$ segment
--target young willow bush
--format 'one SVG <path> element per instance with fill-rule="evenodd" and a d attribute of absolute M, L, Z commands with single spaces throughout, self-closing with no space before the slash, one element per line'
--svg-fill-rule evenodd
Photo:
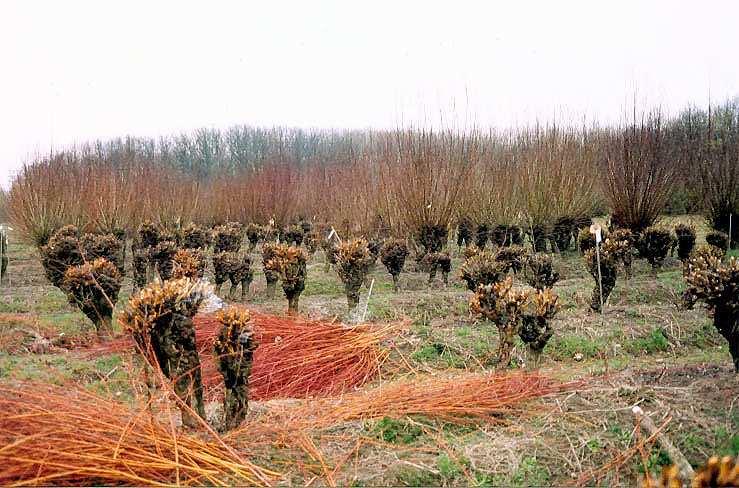
<path fill-rule="evenodd" d="M 670 151 L 670 145 L 659 114 L 654 114 L 647 117 L 640 123 L 634 122 L 628 127 L 612 132 L 603 144 L 604 176 L 604 189 L 612 211 L 611 219 L 614 226 L 629 229 L 635 233 L 640 233 L 654 224 L 664 209 L 676 182 L 678 164 L 675 153 Z"/>
<path fill-rule="evenodd" d="M 393 139 L 386 139 L 384 150 L 380 157 L 379 166 L 380 210 L 388 219 L 390 227 L 403 235 L 412 235 L 424 249 L 424 254 L 439 252 L 445 246 L 450 225 L 462 201 L 475 164 L 479 159 L 482 152 L 480 136 L 476 134 L 468 135 L 463 133 L 420 131 L 398 131 Z"/>
<path fill-rule="evenodd" d="M 739 212 L 739 102 L 734 101 L 716 109 L 709 114 L 708 123 L 708 139 L 703 145 L 699 164 L 706 215 L 712 227 L 716 230 L 729 234 L 730 219 L 734 219 L 731 231 L 731 247 L 736 247 L 739 242 L 739 227 L 737 223 Z"/>

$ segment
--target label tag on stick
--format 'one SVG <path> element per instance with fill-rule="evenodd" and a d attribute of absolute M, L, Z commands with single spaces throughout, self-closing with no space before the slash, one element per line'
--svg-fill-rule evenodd
<path fill-rule="evenodd" d="M 591 225 L 589 229 L 591 233 L 595 235 L 596 243 L 601 243 L 602 241 L 602 229 L 600 225 L 596 223 L 595 223 Z"/>

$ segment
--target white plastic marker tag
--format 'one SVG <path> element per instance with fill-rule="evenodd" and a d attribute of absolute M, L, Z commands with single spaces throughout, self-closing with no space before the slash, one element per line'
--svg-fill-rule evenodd
<path fill-rule="evenodd" d="M 331 240 L 333 236 L 336 232 L 334 228 L 332 226 L 330 234 L 328 235 L 327 240 Z"/>
<path fill-rule="evenodd" d="M 199 312 L 204 313 L 212 313 L 223 308 L 224 308 L 225 304 L 222 299 L 215 294 L 213 289 L 209 287 L 209 292 L 199 309 Z M 204 279 L 200 281 L 209 282 Z"/>
<path fill-rule="evenodd" d="M 600 243 L 602 240 L 602 230 L 600 225 L 596 223 L 595 223 L 590 226 L 590 233 L 594 234 L 595 235 L 596 243 Z"/>

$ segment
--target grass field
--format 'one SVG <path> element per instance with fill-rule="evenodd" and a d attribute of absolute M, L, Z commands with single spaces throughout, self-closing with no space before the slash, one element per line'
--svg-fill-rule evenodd
<path fill-rule="evenodd" d="M 534 412 L 519 419 L 462 426 L 419 417 L 340 424 L 315 436 L 329 460 L 357 438 L 367 439 L 351 459 L 343 463 L 334 477 L 338 484 L 356 486 L 403 485 L 542 486 L 571 484 L 590 470 L 599 468 L 635 442 L 631 406 L 638 404 L 659 424 L 668 416 L 672 419 L 665 432 L 692 464 L 698 465 L 714 454 L 739 454 L 739 387 L 726 344 L 703 309 L 685 310 L 679 306 L 683 283 L 681 262 L 669 257 L 655 278 L 645 262 L 636 260 L 632 279 L 620 278 L 602 317 L 588 309 L 593 282 L 578 253 L 553 257 L 563 279 L 553 287 L 563 306 L 554 321 L 554 335 L 544 351 L 541 371 L 563 380 L 584 379 L 587 386 L 578 391 L 548 396 Z M 10 284 L 0 288 L 0 382 L 7 383 L 30 379 L 61 384 L 74 382 L 124 402 L 133 399 L 129 374 L 135 358 L 125 353 L 91 359 L 79 353 L 78 348 L 95 340 L 95 333 L 85 317 L 68 303 L 62 292 L 48 284 L 33 248 L 13 241 L 10 247 Z M 453 248 L 453 271 L 448 287 L 439 280 L 428 287 L 426 274 L 411 271 L 401 274 L 401 292 L 393 294 L 391 278 L 379 262 L 372 275 L 375 281 L 366 319 L 375 323 L 408 319 L 409 326 L 388 345 L 392 351 L 390 364 L 405 364 L 406 369 L 388 368 L 382 380 L 425 373 L 451 375 L 493 367 L 498 335 L 494 325 L 474 320 L 468 312 L 469 293 L 457 275 L 462 256 Z M 345 319 L 346 300 L 341 283 L 333 270 L 326 271 L 321 251 L 309 261 L 307 286 L 300 300 L 300 313 L 312 317 Z M 283 314 L 288 304 L 281 294 L 266 300 L 261 266 L 255 266 L 255 279 L 246 305 L 263 312 Z M 618 474 L 610 473 L 600 483 L 632 485 L 645 466 L 637 455 Z M 649 470 L 671 461 L 657 445 L 647 453 L 646 464 Z M 514 354 L 516 368 L 527 368 L 525 349 L 519 343 Z M 129 272 L 116 310 L 122 309 L 132 289 Z M 249 416 L 258 416 L 269 410 L 271 402 L 255 403 Z M 34 351 L 31 345 L 39 335 L 51 340 L 51 345 Z M 301 486 L 305 480 L 296 472 L 287 481 Z M 368 291 L 363 288 L 361 307 Z"/>

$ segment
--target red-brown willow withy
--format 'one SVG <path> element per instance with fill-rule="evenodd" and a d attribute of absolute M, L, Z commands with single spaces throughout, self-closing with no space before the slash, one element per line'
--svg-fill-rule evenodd
<path fill-rule="evenodd" d="M 406 235 L 417 232 L 425 226 L 446 228 L 463 201 L 463 193 L 468 190 L 468 185 L 474 166 L 482 155 L 481 138 L 477 133 L 467 134 L 450 131 L 420 131 L 396 131 L 393 138 L 384 139 L 384 147 L 378 158 L 380 198 L 378 204 L 393 231 L 399 235 Z"/>
<path fill-rule="evenodd" d="M 362 326 L 347 327 L 343 325 L 297 318 L 284 318 L 251 312 L 253 325 L 259 346 L 255 352 L 252 373 L 250 379 L 250 398 L 260 400 L 279 398 L 301 398 L 317 395 L 336 395 L 367 382 L 376 377 L 383 362 L 389 353 L 380 347 L 380 342 L 389 337 L 399 325 L 395 324 L 380 327 Z M 223 380 L 216 369 L 213 354 L 213 343 L 221 325 L 214 316 L 198 315 L 194 320 L 196 331 L 196 339 L 200 353 L 204 386 L 212 392 Z M 126 337 L 92 348 L 93 354 L 120 352 L 131 350 L 131 339 Z"/>
<path fill-rule="evenodd" d="M 0 386 L 0 485 L 168 485 L 267 485 L 279 475 L 243 460 L 222 442 L 211 442 L 174 431 L 172 426 L 156 418 L 146 409 L 135 412 L 124 404 L 98 396 L 81 388 L 61 387 L 36 383 L 23 383 L 18 386 Z"/>
<path fill-rule="evenodd" d="M 639 124 L 635 121 L 629 126 L 608 135 L 604 140 L 604 154 L 605 170 L 604 189 L 612 210 L 612 223 L 617 227 L 627 228 L 638 234 L 654 224 L 664 209 L 674 187 L 677 178 L 678 156 L 669 154 L 670 144 L 663 126 L 661 117 L 658 113 L 649 116 Z"/>
<path fill-rule="evenodd" d="M 524 372 L 504 373 L 492 372 L 488 373 L 471 373 L 446 377 L 432 376 L 407 378 L 374 388 L 346 394 L 338 398 L 317 398 L 294 407 L 288 406 L 283 410 L 273 409 L 269 415 L 243 425 L 239 430 L 229 434 L 228 439 L 232 441 L 260 431 L 278 426 L 289 431 L 324 428 L 347 421 L 375 419 L 385 417 L 399 418 L 410 415 L 420 415 L 456 423 L 468 423 L 481 420 L 494 421 L 504 415 L 515 415 L 527 411 L 526 402 L 554 393 L 572 390 L 584 386 L 583 380 L 563 383 L 536 372 Z"/>

